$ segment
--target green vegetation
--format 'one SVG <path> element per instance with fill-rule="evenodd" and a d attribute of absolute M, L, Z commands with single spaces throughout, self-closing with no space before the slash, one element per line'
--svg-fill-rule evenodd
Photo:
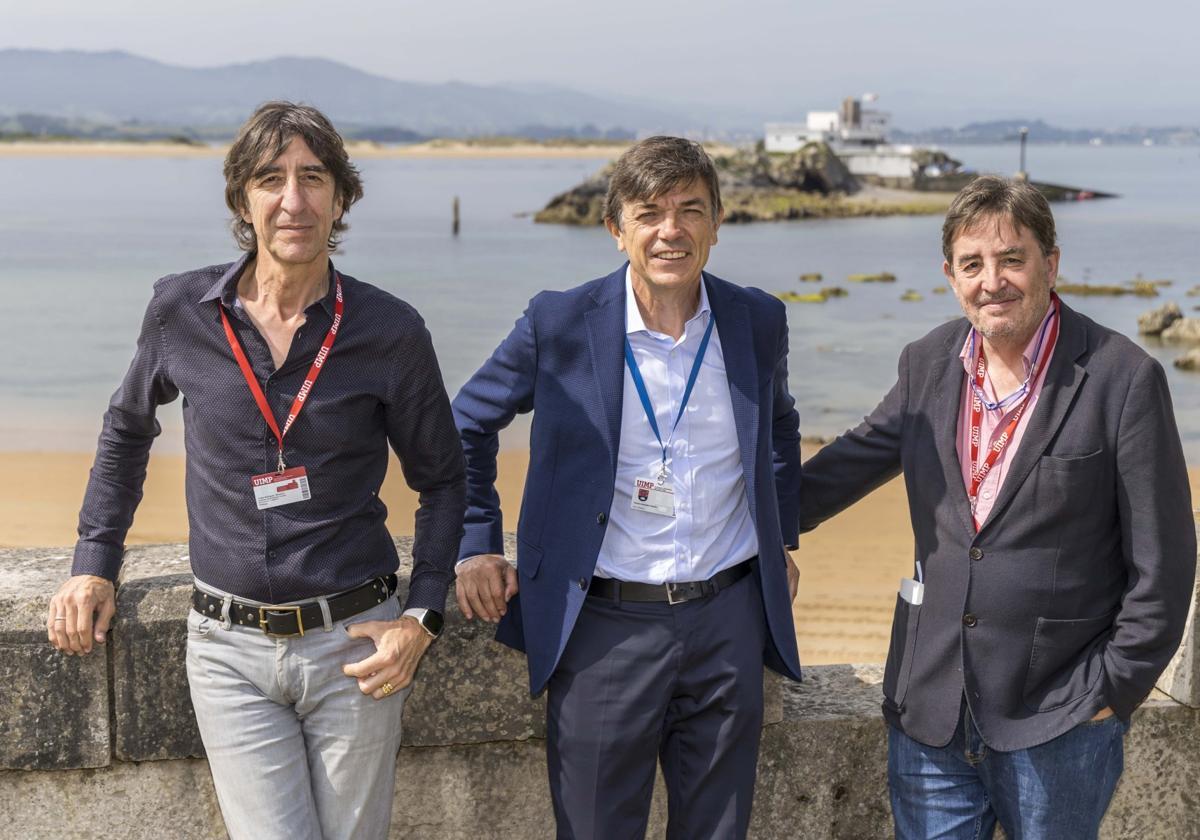
<path fill-rule="evenodd" d="M 814 272 L 810 273 L 804 273 L 799 276 L 799 282 L 822 282 L 824 276 L 819 272 Z"/>
<path fill-rule="evenodd" d="M 785 302 L 794 303 L 823 303 L 831 298 L 847 296 L 847 291 L 839 287 L 828 287 L 814 293 L 800 293 L 788 291 L 777 291 L 774 295 Z"/>
<path fill-rule="evenodd" d="M 849 282 L 862 283 L 891 283 L 896 281 L 896 275 L 889 272 L 881 272 L 877 273 L 859 273 L 849 275 L 847 279 Z"/>
<path fill-rule="evenodd" d="M 1056 284 L 1055 289 L 1060 295 L 1099 296 L 1118 296 L 1131 295 L 1139 297 L 1155 297 L 1159 296 L 1158 287 L 1154 282 L 1142 280 L 1133 280 L 1124 285 L 1078 283 L 1060 282 Z"/>
<path fill-rule="evenodd" d="M 899 297 L 902 302 L 921 302 L 924 298 L 919 292 L 910 289 L 906 291 Z"/>

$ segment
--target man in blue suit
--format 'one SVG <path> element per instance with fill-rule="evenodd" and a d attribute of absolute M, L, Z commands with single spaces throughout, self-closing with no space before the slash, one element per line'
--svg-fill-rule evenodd
<path fill-rule="evenodd" d="M 800 475 L 798 417 L 787 387 L 788 332 L 783 304 L 758 290 L 742 288 L 702 272 L 723 216 L 715 167 L 700 145 L 679 138 L 653 137 L 632 146 L 615 164 L 606 200 L 606 225 L 629 262 L 610 275 L 567 291 L 539 293 L 500 347 L 458 394 L 453 406 L 468 465 L 468 511 L 457 573 L 459 603 L 465 614 L 499 622 L 497 640 L 527 652 L 532 693 L 548 690 L 547 750 L 550 785 L 560 838 L 642 837 L 646 828 L 656 761 L 661 760 L 668 791 L 669 837 L 745 837 L 749 821 L 762 717 L 762 665 L 799 680 L 800 674 L 790 605 L 798 574 L 786 550 L 796 545 Z M 495 486 L 498 433 L 519 413 L 533 411 L 529 466 L 519 526 L 516 571 L 503 558 L 502 518 Z"/>

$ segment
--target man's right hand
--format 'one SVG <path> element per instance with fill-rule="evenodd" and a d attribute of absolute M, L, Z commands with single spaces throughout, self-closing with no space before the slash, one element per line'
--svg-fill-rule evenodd
<path fill-rule="evenodd" d="M 90 653 L 94 643 L 104 644 L 109 627 L 116 610 L 114 583 L 104 578 L 91 575 L 77 575 L 69 578 L 51 599 L 47 619 L 47 632 L 50 643 L 59 650 L 69 655 Z"/>
<path fill-rule="evenodd" d="M 456 569 L 456 597 L 460 609 L 468 620 L 479 617 L 496 624 L 505 613 L 507 601 L 518 592 L 518 572 L 500 555 L 486 554 L 472 557 L 459 564 Z"/>

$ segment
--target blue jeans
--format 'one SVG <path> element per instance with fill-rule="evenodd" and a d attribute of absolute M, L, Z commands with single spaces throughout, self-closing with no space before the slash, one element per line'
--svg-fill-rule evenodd
<path fill-rule="evenodd" d="M 923 745 L 892 727 L 889 731 L 888 777 L 897 840 L 975 840 L 992 837 L 998 820 L 1010 840 L 1090 840 L 1095 837 L 1123 769 L 1123 737 L 1129 726 L 1115 716 L 1079 725 L 1049 742 L 1027 749 L 1008 752 L 993 751 L 985 745 L 964 702 L 959 725 L 949 745 L 940 748 Z"/>

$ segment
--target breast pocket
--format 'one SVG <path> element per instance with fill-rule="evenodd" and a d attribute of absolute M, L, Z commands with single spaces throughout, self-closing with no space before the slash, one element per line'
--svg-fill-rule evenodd
<path fill-rule="evenodd" d="M 1040 510 L 1051 512 L 1066 523 L 1073 521 L 1082 521 L 1074 515 L 1090 509 L 1104 473 L 1105 453 L 1102 449 L 1080 455 L 1043 455 L 1038 462 L 1036 478 L 1037 505 Z"/>

